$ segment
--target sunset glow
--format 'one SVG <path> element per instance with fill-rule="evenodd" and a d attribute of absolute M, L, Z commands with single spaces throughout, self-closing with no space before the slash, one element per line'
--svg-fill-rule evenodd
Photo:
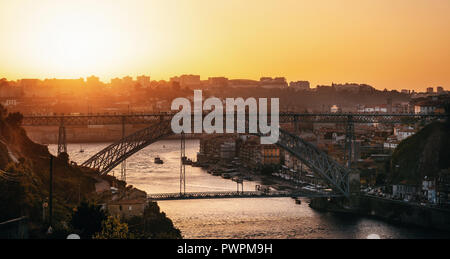
<path fill-rule="evenodd" d="M 258 79 L 262 76 L 284 76 L 289 80 L 310 80 L 313 86 L 320 84 L 354 82 L 370 84 L 379 89 L 400 89 L 405 88 L 423 90 L 427 87 L 441 85 L 448 88 L 450 84 L 450 2 L 446 0 L 381 0 L 377 1 L 353 0 L 306 1 L 300 0 L 181 0 L 151 1 L 129 0 L 105 1 L 0 0 L 0 32 L 2 36 L 0 47 L 0 78 L 5 77 L 11 80 L 21 78 L 75 78 L 97 75 L 104 81 L 120 76 L 147 74 L 154 80 L 167 79 L 171 76 L 186 73 L 200 74 L 203 80 L 210 76 Z"/>

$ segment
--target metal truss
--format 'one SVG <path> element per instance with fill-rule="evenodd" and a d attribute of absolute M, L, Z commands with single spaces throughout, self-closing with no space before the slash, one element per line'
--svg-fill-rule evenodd
<path fill-rule="evenodd" d="M 163 120 L 144 129 L 134 133 L 112 144 L 105 148 L 83 163 L 82 166 L 93 168 L 99 170 L 100 174 L 106 174 L 109 172 L 129 157 L 147 146 L 165 137 L 173 134 L 170 125 L 170 120 Z"/>
<path fill-rule="evenodd" d="M 151 114 L 108 114 L 86 115 L 67 115 L 45 116 L 24 116 L 22 126 L 59 126 L 63 120 L 65 126 L 107 125 L 126 124 L 149 124 L 164 118 L 172 117 L 175 113 L 155 113 Z M 405 123 L 414 122 L 422 120 L 429 120 L 444 119 L 448 116 L 441 114 L 386 114 L 366 113 L 360 114 L 356 113 L 318 113 L 314 114 L 302 113 L 279 113 L 280 123 L 301 123 L 305 122 L 328 123 L 346 123 L 351 119 L 353 123 Z M 206 112 L 203 116 L 207 114 Z"/>
<path fill-rule="evenodd" d="M 350 170 L 338 163 L 325 153 L 316 147 L 297 136 L 290 133 L 284 130 L 280 129 L 280 134 L 278 144 L 279 146 L 293 155 L 312 170 L 317 175 L 324 179 L 332 186 L 333 190 L 348 197 L 349 195 L 349 176 Z"/>
<path fill-rule="evenodd" d="M 140 115 L 148 118 L 147 123 L 153 122 L 150 126 L 124 138 L 108 146 L 82 164 L 82 166 L 93 168 L 99 170 L 100 174 L 106 174 L 122 162 L 135 153 L 149 145 L 165 137 L 173 134 L 170 124 L 173 114 L 165 114 Z M 280 135 L 277 145 L 289 152 L 311 169 L 314 173 L 322 178 L 329 183 L 334 191 L 340 195 L 349 196 L 349 177 L 350 169 L 341 165 L 315 146 L 307 142 L 299 137 L 280 128 Z M 302 122 L 308 119 L 312 122 L 346 123 L 351 126 L 354 123 L 396 123 L 407 119 L 412 120 L 434 120 L 446 117 L 442 115 L 393 114 L 294 114 L 282 113 L 280 116 L 280 122 Z M 124 115 L 119 115 L 120 119 L 118 123 L 123 124 L 125 120 Z M 89 116 L 84 116 L 85 122 L 88 121 Z M 80 118 L 70 117 L 72 119 L 78 120 Z M 114 115 L 109 115 L 115 119 Z M 129 122 L 128 117 L 125 122 Z"/>
<path fill-rule="evenodd" d="M 294 197 L 339 197 L 343 195 L 331 193 L 319 192 L 269 192 L 253 191 L 235 192 L 229 191 L 231 192 L 190 192 L 182 194 L 178 193 L 170 193 L 150 194 L 146 197 L 150 200 L 171 200 L 194 199 L 209 199 L 232 198 L 261 198 Z"/>

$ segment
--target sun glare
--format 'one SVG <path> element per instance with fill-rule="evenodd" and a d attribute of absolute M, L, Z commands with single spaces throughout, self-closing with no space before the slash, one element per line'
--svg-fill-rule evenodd
<path fill-rule="evenodd" d="M 112 30 L 113 26 L 100 19 L 91 19 L 94 17 L 85 17 L 81 18 L 65 14 L 53 17 L 53 19 L 49 19 L 47 24 L 41 27 L 41 31 L 36 32 L 41 35 L 38 39 L 37 43 L 40 50 L 38 58 L 40 62 L 47 62 L 47 65 L 60 74 L 73 75 L 94 72 L 97 68 L 105 67 L 119 48 L 117 44 L 119 43 L 118 36 L 115 40 L 113 36 L 114 31 Z"/>

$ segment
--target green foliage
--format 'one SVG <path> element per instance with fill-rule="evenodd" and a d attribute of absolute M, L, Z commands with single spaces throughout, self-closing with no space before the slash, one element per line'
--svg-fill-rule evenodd
<path fill-rule="evenodd" d="M 82 239 L 83 238 L 89 239 L 92 238 L 94 234 L 102 230 L 102 222 L 107 219 L 106 213 L 102 210 L 100 206 L 83 201 L 76 209 L 72 215 L 70 223 L 73 228 L 80 231 Z"/>
<path fill-rule="evenodd" d="M 389 172 L 389 182 L 394 183 L 404 182 L 410 184 L 419 184 L 422 180 L 424 176 L 434 177 L 442 169 L 450 167 L 450 130 L 448 126 L 443 123 L 435 122 L 428 125 L 414 135 L 401 142 L 395 150 L 392 156 Z"/>
<path fill-rule="evenodd" d="M 147 208 L 145 209 L 143 217 L 134 217 L 128 220 L 127 221 L 129 228 L 130 233 L 130 237 L 136 239 L 180 239 L 182 238 L 180 230 L 174 227 L 173 223 L 170 219 L 166 217 L 165 213 L 161 213 L 158 205 L 154 202 L 150 202 Z"/>
<path fill-rule="evenodd" d="M 102 224 L 101 232 L 97 233 L 93 236 L 93 239 L 127 239 L 128 237 L 128 225 L 125 223 L 121 223 L 119 219 L 118 218 L 113 216 L 109 216 L 107 220 L 103 221 Z"/>

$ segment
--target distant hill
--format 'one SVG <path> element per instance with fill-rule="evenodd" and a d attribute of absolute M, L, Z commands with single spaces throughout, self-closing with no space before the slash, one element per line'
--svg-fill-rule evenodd
<path fill-rule="evenodd" d="M 449 123 L 435 122 L 426 126 L 416 134 L 402 141 L 395 150 L 392 157 L 389 178 L 390 182 L 395 183 L 420 184 L 424 176 L 435 177 L 443 169 L 450 168 L 450 128 Z"/>

